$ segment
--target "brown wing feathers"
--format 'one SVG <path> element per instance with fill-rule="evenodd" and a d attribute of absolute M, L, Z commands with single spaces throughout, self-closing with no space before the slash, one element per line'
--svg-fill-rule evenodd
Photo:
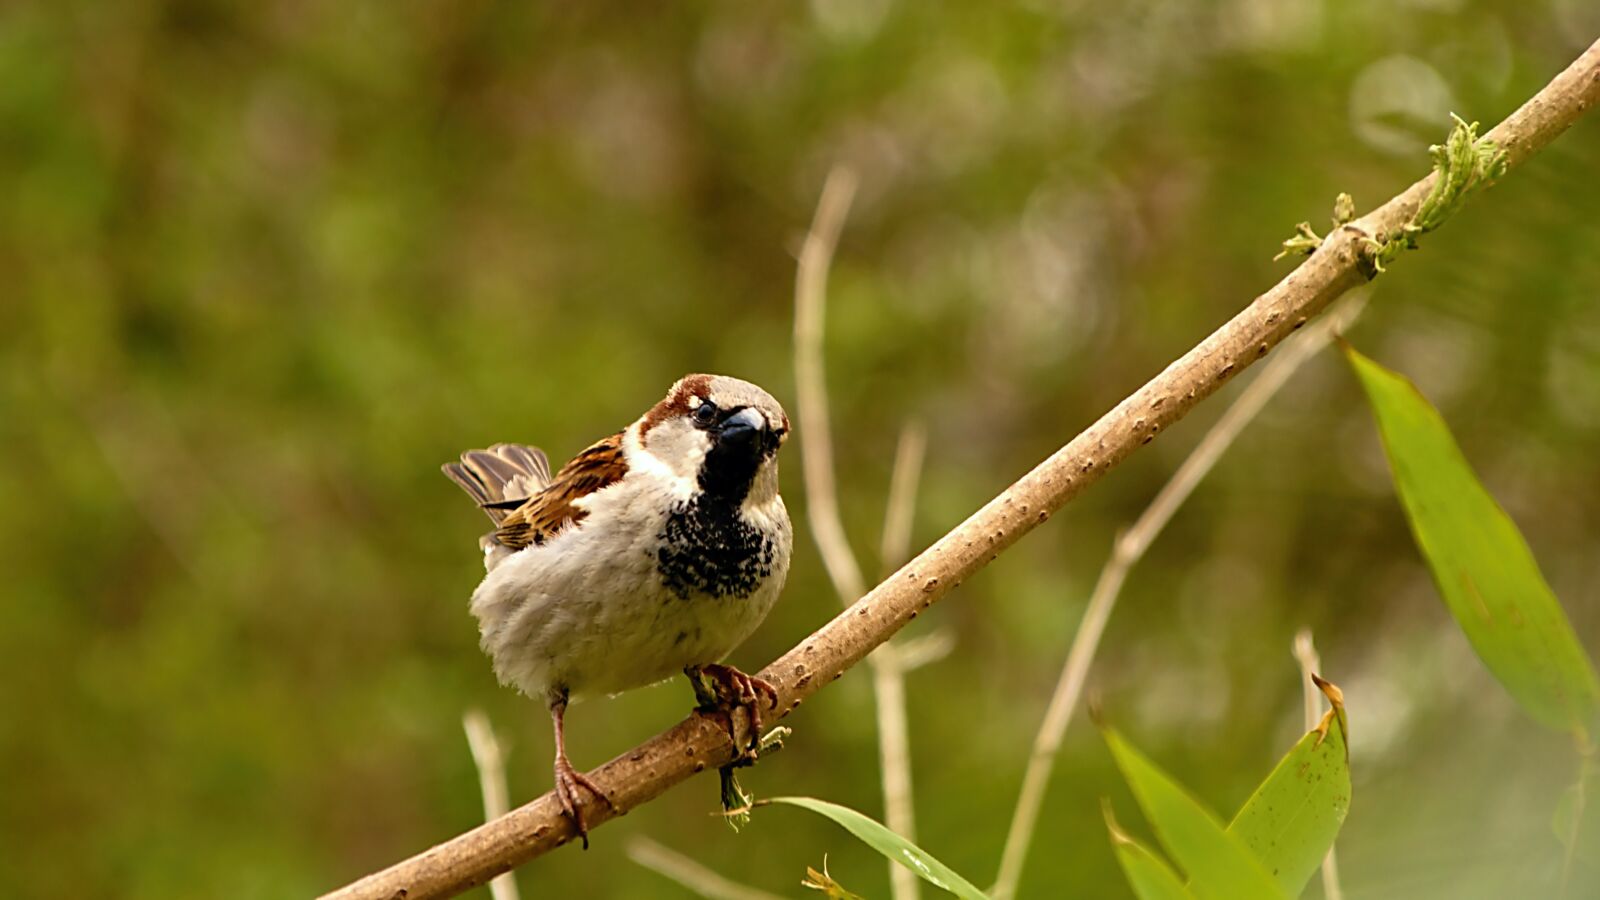
<path fill-rule="evenodd" d="M 470 451 L 462 455 L 462 462 L 444 465 L 445 473 L 472 496 L 498 526 L 489 539 L 513 550 L 540 543 L 568 525 L 580 522 L 586 513 L 572 504 L 576 501 L 619 480 L 628 469 L 622 455 L 622 433 L 617 433 L 580 452 L 551 479 L 546 458 L 539 450 L 512 444 L 499 444 L 487 451 Z M 520 495 L 527 500 L 510 509 L 523 485 L 534 486 L 532 491 Z"/>
<path fill-rule="evenodd" d="M 627 470 L 621 450 L 622 434 L 618 433 L 595 444 L 581 452 L 564 466 L 545 489 L 527 503 L 510 512 L 495 535 L 496 540 L 506 546 L 516 549 L 539 543 L 569 525 L 579 523 L 587 513 L 574 506 L 574 502 L 619 480 Z"/>
<path fill-rule="evenodd" d="M 522 445 L 501 443 L 486 450 L 473 450 L 463 453 L 459 463 L 445 463 L 441 470 L 472 497 L 497 525 L 504 520 L 509 509 L 540 492 L 551 481 L 547 459 L 543 451 Z"/>

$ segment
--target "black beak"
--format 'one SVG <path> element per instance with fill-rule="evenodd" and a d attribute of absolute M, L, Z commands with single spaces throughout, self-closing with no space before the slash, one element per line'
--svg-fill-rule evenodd
<path fill-rule="evenodd" d="M 710 494 L 735 501 L 744 497 L 761 465 L 776 449 L 780 441 L 779 436 L 768 428 L 765 419 L 756 409 L 742 408 L 731 412 L 710 430 L 714 440 L 701 471 L 699 482 Z"/>
<path fill-rule="evenodd" d="M 764 418 L 755 409 L 744 408 L 731 415 L 720 423 L 717 432 L 718 442 L 725 444 L 752 444 L 757 443 L 766 430 Z"/>

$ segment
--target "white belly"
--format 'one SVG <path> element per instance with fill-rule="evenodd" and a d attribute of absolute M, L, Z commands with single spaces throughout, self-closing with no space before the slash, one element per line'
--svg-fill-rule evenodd
<path fill-rule="evenodd" d="M 650 487 L 629 489 L 619 484 L 598 494 L 581 524 L 566 529 L 541 546 L 528 547 L 497 562 L 472 597 L 471 610 L 479 622 L 482 648 L 492 657 L 499 680 L 539 699 L 560 688 L 576 696 L 614 693 L 662 681 L 689 665 L 717 662 L 745 640 L 765 617 L 784 584 L 793 537 L 781 499 L 747 516 L 775 540 L 771 571 L 748 595 L 715 597 L 693 590 L 685 596 L 667 588 L 657 567 L 666 514 L 641 514 L 639 510 L 665 510 L 669 505 L 659 492 L 649 496 Z"/>

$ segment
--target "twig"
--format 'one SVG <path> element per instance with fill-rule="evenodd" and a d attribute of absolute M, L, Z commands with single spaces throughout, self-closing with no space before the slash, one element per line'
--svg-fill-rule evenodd
<path fill-rule="evenodd" d="M 1321 669 L 1320 659 L 1314 645 L 1310 628 L 1301 628 L 1294 637 L 1293 652 L 1299 664 L 1302 676 L 1304 719 L 1306 731 L 1318 729 L 1323 717 L 1324 696 L 1313 678 Z M 1325 900 L 1343 900 L 1338 871 L 1335 847 L 1330 846 L 1322 864 L 1321 869 Z"/>
<path fill-rule="evenodd" d="M 1014 896 L 1026 858 L 1050 776 L 1067 726 L 1076 708 L 1105 627 L 1130 569 L 1140 560 L 1156 538 L 1229 446 L 1298 368 L 1358 316 L 1365 301 L 1364 292 L 1358 292 L 1341 302 L 1338 308 L 1291 341 L 1269 362 L 1198 444 L 1131 527 L 1118 536 L 1091 595 L 1044 718 L 1034 742 L 1002 856 L 993 896 L 998 900 Z"/>
<path fill-rule="evenodd" d="M 1564 846 L 1562 872 L 1558 897 L 1564 900 L 1569 896 L 1579 852 L 1582 826 L 1589 798 L 1590 786 L 1600 774 L 1600 749 L 1582 726 L 1573 731 L 1574 747 L 1577 758 L 1577 770 L 1575 782 L 1570 786 L 1564 814 L 1558 812 L 1558 817 L 1564 817 L 1564 823 L 1558 818 L 1557 831 Z"/>
<path fill-rule="evenodd" d="M 919 422 L 908 422 L 902 429 L 898 442 L 891 477 L 880 549 L 880 579 L 892 574 L 909 556 L 912 526 L 927 439 L 925 427 Z"/>
<path fill-rule="evenodd" d="M 891 642 L 901 673 L 908 673 L 946 657 L 953 651 L 956 644 L 955 636 L 950 629 L 942 627 L 923 635 Z"/>
<path fill-rule="evenodd" d="M 839 514 L 822 343 L 827 295 L 827 275 L 856 184 L 852 172 L 838 167 L 829 173 L 799 258 L 795 294 L 795 362 L 797 405 L 808 517 L 819 552 L 842 605 L 848 606 L 866 592 L 861 567 L 850 547 Z M 915 840 L 910 781 L 909 748 L 904 701 L 904 686 L 891 644 L 884 643 L 871 657 L 885 804 L 885 825 L 910 840 Z M 893 900 L 916 900 L 920 890 L 915 874 L 892 861 L 888 862 Z M 896 514 L 893 479 L 885 537 Z"/>
<path fill-rule="evenodd" d="M 630 839 L 626 848 L 627 855 L 635 863 L 658 873 L 700 896 L 712 900 L 784 900 L 777 895 L 734 882 L 690 858 L 646 837 L 637 836 Z"/>
<path fill-rule="evenodd" d="M 848 169 L 835 168 L 826 179 L 810 230 L 804 240 L 798 263 L 795 298 L 795 363 L 798 430 L 809 520 L 823 563 L 839 597 L 848 605 L 865 593 L 864 577 L 844 533 L 838 509 L 837 488 L 833 462 L 829 405 L 823 365 L 822 340 L 826 301 L 826 286 L 833 253 L 855 190 L 856 178 Z"/>
<path fill-rule="evenodd" d="M 463 725 L 480 782 L 486 821 L 492 821 L 506 814 L 509 808 L 508 793 L 502 749 L 494 733 L 487 715 L 480 709 L 472 708 L 463 715 Z M 519 894 L 514 874 L 508 870 L 492 879 L 489 886 L 493 900 L 518 900 Z"/>
<path fill-rule="evenodd" d="M 904 659 L 897 642 L 884 642 L 870 657 L 873 674 L 886 824 L 892 830 L 914 843 L 916 835 L 909 734 L 905 700 Z M 907 557 L 917 489 L 925 445 L 925 433 L 919 425 L 909 424 L 902 429 L 891 477 L 881 548 L 881 564 L 886 570 L 898 565 Z M 908 869 L 890 860 L 891 896 L 899 900 L 915 900 L 921 891 L 918 877 Z"/>
<path fill-rule="evenodd" d="M 1286 277 L 974 514 L 760 673 L 779 688 L 780 717 L 850 669 L 917 615 L 985 565 L 1271 349 L 1344 292 L 1366 280 L 1361 265 L 1364 235 L 1348 227 L 1338 230 Z M 577 834 L 550 792 L 510 813 L 327 895 L 339 899 L 404 897 L 415 900 L 457 893 L 572 840 Z M 652 799 L 696 773 L 732 761 L 735 751 L 725 729 L 702 716 L 693 716 L 589 773 L 616 806 L 592 808 L 587 820 L 590 830 Z M 1512 170 L 1557 137 L 1600 98 L 1600 46 L 1598 42 L 1487 136 L 1506 152 Z M 1434 180 L 1430 174 L 1358 222 L 1366 236 L 1386 232 L 1409 221 Z"/>
<path fill-rule="evenodd" d="M 1324 696 L 1311 676 L 1321 672 L 1320 657 L 1314 645 L 1312 631 L 1304 626 L 1296 634 L 1293 641 L 1292 652 L 1300 668 L 1302 676 L 1304 723 L 1306 731 L 1315 730 L 1319 725 L 1322 717 Z"/>

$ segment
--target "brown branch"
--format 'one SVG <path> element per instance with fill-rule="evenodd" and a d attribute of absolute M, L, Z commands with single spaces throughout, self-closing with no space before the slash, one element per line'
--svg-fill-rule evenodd
<path fill-rule="evenodd" d="M 1338 229 L 1293 272 L 932 546 L 760 673 L 779 687 L 783 714 L 840 676 L 916 616 L 986 564 L 1256 360 L 1345 291 L 1365 281 L 1360 265 L 1367 235 L 1391 234 L 1410 219 L 1435 179 L 1431 174 L 1349 227 Z M 333 898 L 417 898 L 444 896 L 462 891 L 573 839 L 575 831 L 549 793 L 501 817 L 326 896 Z M 705 717 L 693 716 L 590 773 L 612 799 L 616 810 L 601 806 L 590 809 L 590 830 L 654 798 L 697 772 L 730 762 L 734 751 L 725 731 Z M 1505 150 L 1512 169 L 1548 144 L 1600 99 L 1600 44 L 1595 43 L 1553 81 L 1487 135 Z"/>
<path fill-rule="evenodd" d="M 1105 628 L 1129 573 L 1225 452 L 1299 367 L 1324 347 L 1359 314 L 1367 292 L 1355 291 L 1346 296 L 1333 311 L 1286 343 L 1221 416 L 1133 524 L 1114 541 L 1112 552 L 1091 593 L 1030 755 L 991 896 L 996 900 L 1009 900 L 1016 892 L 1058 751 L 1077 705 Z M 1322 695 L 1312 686 L 1319 711 Z"/>

